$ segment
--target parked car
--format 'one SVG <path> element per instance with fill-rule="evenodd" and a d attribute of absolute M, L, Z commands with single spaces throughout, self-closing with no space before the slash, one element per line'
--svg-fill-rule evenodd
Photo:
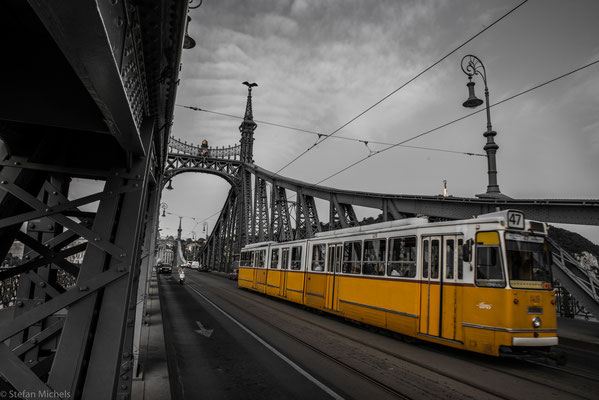
<path fill-rule="evenodd" d="M 229 273 L 229 276 L 228 276 L 230 280 L 234 280 L 237 281 L 238 279 L 238 268 L 236 268 L 232 271 L 234 272 Z"/>
<path fill-rule="evenodd" d="M 168 274 L 172 273 L 172 266 L 168 264 L 160 264 L 158 268 L 158 273 L 163 274 Z"/>

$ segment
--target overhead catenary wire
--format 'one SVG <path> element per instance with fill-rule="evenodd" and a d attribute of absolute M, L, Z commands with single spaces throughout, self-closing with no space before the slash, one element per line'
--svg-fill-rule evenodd
<path fill-rule="evenodd" d="M 324 138 L 311 146 L 297 156 L 286 164 L 275 173 L 276 175 L 283 170 L 292 164 L 304 155 L 326 140 L 331 137 L 344 128 L 352 123 L 402 89 L 430 70 L 470 42 L 495 25 L 526 3 L 529 0 L 524 0 L 499 18 L 484 28 L 441 58 L 406 82 L 385 96 L 338 128 L 330 134 L 325 136 Z"/>
<path fill-rule="evenodd" d="M 394 144 L 384 149 L 374 152 L 372 152 L 367 156 L 349 165 L 329 176 L 315 183 L 316 185 L 320 184 L 361 163 L 369 158 L 377 155 L 396 147 L 402 146 L 406 143 L 458 122 L 481 112 L 486 111 L 486 107 L 446 123 Z M 599 59 L 549 80 L 513 95 L 502 100 L 494 104 L 490 104 L 488 108 L 491 108 L 507 102 L 535 90 L 580 71 L 599 63 Z"/>
<path fill-rule="evenodd" d="M 328 135 L 313 131 L 265 121 L 255 119 L 254 122 L 296 131 L 307 134 L 317 135 L 319 139 Z M 407 145 L 402 147 L 442 152 L 472 156 L 486 157 L 486 155 L 480 153 L 468 152 L 419 146 L 413 146 Z M 243 117 L 230 114 L 203 109 L 199 107 L 177 104 L 176 106 L 193 110 L 239 119 L 243 120 Z M 374 144 L 388 146 L 395 145 L 393 143 L 371 140 L 367 140 L 336 135 L 334 139 L 344 140 L 349 141 Z"/>
<path fill-rule="evenodd" d="M 216 212 L 207 217 L 203 218 L 198 218 L 189 216 L 179 215 L 178 214 L 167 211 L 165 211 L 165 214 L 167 214 L 175 216 L 181 218 L 187 218 L 192 220 L 196 222 L 195 226 L 189 232 L 193 232 L 195 228 L 196 228 L 198 224 L 206 222 L 216 215 L 220 214 L 222 210 L 220 210 Z M 168 229 L 174 229 L 172 228 L 165 228 Z"/>
<path fill-rule="evenodd" d="M 330 175 L 313 184 L 318 185 L 348 170 L 370 158 L 396 147 L 406 147 L 423 148 L 428 150 L 447 151 L 449 150 L 444 150 L 415 146 L 411 146 L 404 144 L 406 143 L 441 129 L 468 118 L 481 112 L 486 111 L 486 107 L 468 114 L 418 134 L 409 138 L 393 144 L 389 144 L 389 146 L 381 150 L 375 151 L 370 150 L 370 153 L 366 156 L 354 162 L 331 175 Z M 589 63 L 537 85 L 501 100 L 494 104 L 490 104 L 489 107 L 492 108 L 512 100 L 530 92 L 576 73 L 599 63 L 599 59 Z M 368 141 L 368 143 L 382 143 L 380 142 Z M 365 141 L 361 140 L 357 140 L 364 143 Z M 294 195 L 288 199 L 294 198 Z M 479 155 L 474 153 L 473 153 L 473 155 Z"/>

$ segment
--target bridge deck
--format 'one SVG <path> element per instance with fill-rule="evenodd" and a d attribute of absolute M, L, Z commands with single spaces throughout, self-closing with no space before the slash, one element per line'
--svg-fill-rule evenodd
<path fill-rule="evenodd" d="M 152 282 L 152 289 L 154 294 L 150 293 L 153 305 L 150 309 L 150 316 L 148 320 L 150 324 L 147 328 L 147 337 L 151 339 L 141 348 L 142 354 L 140 359 L 144 360 L 143 365 L 144 374 L 142 382 L 137 382 L 134 388 L 134 399 L 159 399 L 167 398 L 168 384 L 167 357 L 166 348 L 172 345 L 172 332 L 163 325 L 160 315 L 160 303 L 156 293 L 158 286 L 154 275 Z M 599 352 L 599 322 L 588 321 L 581 319 L 558 318 L 558 335 L 560 339 L 560 345 L 566 348 L 571 348 L 578 352 Z M 219 276 L 226 280 L 226 274 L 214 271 L 209 276 Z M 204 275 L 191 270 L 190 274 L 197 278 Z M 235 382 L 229 382 L 229 390 L 234 391 Z M 175 363 L 179 360 L 169 359 L 169 363 Z M 166 341 L 167 346 L 160 342 L 161 339 Z M 171 376 L 171 382 L 179 378 Z M 206 360 L 198 360 L 198 362 L 209 362 Z M 165 302 L 165 295 L 160 297 Z M 210 384 L 219 385 L 215 381 Z M 173 354 L 168 354 L 171 359 Z M 216 388 L 215 390 L 224 390 Z"/>

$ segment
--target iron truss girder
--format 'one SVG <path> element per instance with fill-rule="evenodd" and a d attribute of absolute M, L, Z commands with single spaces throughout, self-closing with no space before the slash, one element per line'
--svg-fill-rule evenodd
<path fill-rule="evenodd" d="M 252 220 L 253 216 L 252 213 L 253 209 L 252 202 L 252 198 L 251 173 L 244 168 L 242 175 L 241 189 L 242 203 L 241 211 L 239 215 L 240 221 L 240 228 L 242 229 L 240 241 L 244 245 L 254 242 L 254 233 Z"/>
<path fill-rule="evenodd" d="M 215 174 L 227 180 L 232 186 L 236 186 L 239 182 L 242 168 L 244 163 L 236 160 L 209 158 L 192 156 L 173 153 L 169 153 L 164 174 L 164 185 L 170 179 L 181 173 L 188 172 L 199 172 Z"/>
<path fill-rule="evenodd" d="M 296 219 L 296 226 L 295 239 L 313 238 L 315 233 L 321 231 L 320 223 L 318 217 L 317 211 L 313 196 L 304 195 L 301 190 L 297 192 Z"/>
<path fill-rule="evenodd" d="M 153 232 L 144 228 L 147 210 L 151 164 L 156 159 L 149 157 L 132 157 L 131 174 L 124 177 L 117 173 L 108 173 L 104 190 L 77 200 L 67 200 L 69 177 L 63 173 L 55 174 L 25 168 L 19 169 L 13 158 L 7 158 L 13 164 L 0 170 L 0 232 L 3 253 L 16 237 L 29 248 L 22 263 L 16 267 L 1 272 L 0 279 L 11 279 L 21 275 L 16 297 L 12 304 L 14 318 L 0 327 L 0 353 L 6 362 L 0 363 L 0 374 L 18 391 L 42 390 L 46 393 L 65 391 L 76 397 L 97 399 L 126 395 L 130 392 L 132 358 L 131 354 L 133 306 L 141 256 L 142 236 Z M 154 122 L 147 119 L 142 125 L 144 152 L 150 155 Z M 65 258 L 86 249 L 81 268 L 73 264 Z M 78 207 L 99 201 L 97 214 L 80 213 Z M 21 224 L 29 221 L 27 234 L 17 231 Z M 71 279 L 60 280 L 65 275 Z M 68 216 L 80 214 L 78 218 Z"/>
<path fill-rule="evenodd" d="M 255 175 L 273 185 L 297 192 L 300 188 L 305 195 L 329 201 L 331 194 L 335 194 L 339 203 L 352 204 L 350 205 L 384 210 L 386 204 L 387 208 L 392 206 L 397 213 L 407 215 L 426 215 L 440 218 L 453 219 L 463 219 L 497 210 L 514 209 L 522 210 L 528 218 L 553 223 L 565 223 L 587 225 L 599 225 L 599 199 L 492 199 L 414 195 L 374 193 L 338 189 L 324 186 L 315 185 L 281 176 L 252 164 L 245 167 Z"/>
<path fill-rule="evenodd" d="M 271 203 L 271 237 L 272 239 L 280 242 L 293 240 L 293 234 L 289 210 L 289 206 L 287 201 L 285 188 L 280 187 L 273 187 L 271 193 L 272 198 Z"/>
<path fill-rule="evenodd" d="M 140 131 L 143 115 L 148 113 L 148 98 L 139 19 L 137 7 L 133 7 L 124 2 L 91 2 L 70 0 L 56 3 L 33 1 L 29 3 L 67 59 L 82 83 L 95 101 L 111 133 L 123 148 L 138 154 L 143 154 Z"/>
<path fill-rule="evenodd" d="M 569 293 L 571 293 L 578 302 L 582 303 L 587 310 L 593 315 L 599 315 L 599 279 L 594 275 L 592 271 L 586 269 L 577 259 L 573 257 L 560 247 L 556 242 L 549 238 L 550 248 L 552 255 L 554 279 L 558 280 L 561 286 L 565 287 Z"/>
<path fill-rule="evenodd" d="M 255 178 L 254 203 L 254 216 L 253 220 L 254 226 L 254 231 L 257 237 L 257 242 L 262 242 L 266 240 L 270 240 L 270 235 L 269 228 L 270 230 L 268 211 L 268 199 L 266 186 L 266 182 L 259 178 Z"/>
<path fill-rule="evenodd" d="M 229 271 L 232 265 L 233 259 L 243 245 L 241 241 L 239 225 L 239 200 L 238 191 L 233 188 L 231 188 L 217 221 L 202 251 L 208 253 L 207 259 L 209 260 L 210 266 L 219 270 Z"/>
<path fill-rule="evenodd" d="M 330 200 L 330 222 L 331 226 L 330 229 L 346 228 L 358 225 L 357 217 L 353 208 L 351 204 L 341 203 L 337 200 L 337 196 L 333 194 Z"/>

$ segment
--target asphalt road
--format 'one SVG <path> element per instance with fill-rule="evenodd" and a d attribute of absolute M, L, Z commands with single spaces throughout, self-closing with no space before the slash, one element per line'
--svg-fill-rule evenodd
<path fill-rule="evenodd" d="M 173 275 L 161 275 L 159 279 L 161 287 L 161 304 L 166 320 L 165 325 L 172 395 L 173 399 L 306 399 L 331 399 L 330 395 L 270 349 L 236 323 L 237 317 L 228 318 L 229 313 L 220 307 L 216 308 L 205 299 L 201 293 L 205 290 L 202 277 L 212 281 L 216 279 L 223 282 L 217 282 L 232 287 L 235 283 L 189 271 L 185 285 L 179 285 Z"/>
<path fill-rule="evenodd" d="M 423 343 L 411 344 L 340 319 L 305 310 L 299 306 L 237 288 L 237 283 L 209 273 L 189 271 L 185 285 L 179 285 L 173 275 L 160 275 L 159 280 L 172 395 L 173 399 L 317 399 L 323 398 L 370 399 L 400 398 L 487 399 L 499 398 L 522 399 L 540 399 L 595 398 L 599 388 L 599 377 L 584 366 L 598 365 L 599 356 L 585 351 L 569 352 L 574 362 L 566 370 L 531 364 L 519 360 L 501 359 Z"/>

